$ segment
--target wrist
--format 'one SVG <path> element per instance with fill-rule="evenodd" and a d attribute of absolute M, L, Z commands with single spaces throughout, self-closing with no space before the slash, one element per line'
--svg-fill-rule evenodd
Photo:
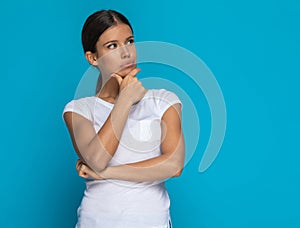
<path fill-rule="evenodd" d="M 101 171 L 101 173 L 97 174 L 102 177 L 100 178 L 107 179 L 111 179 L 110 174 L 109 176 L 109 171 L 110 167 L 106 167 L 105 169 Z"/>
<path fill-rule="evenodd" d="M 131 99 L 127 96 L 126 95 L 122 90 L 119 94 L 119 96 L 118 96 L 116 104 L 118 104 L 125 107 L 129 107 L 130 108 L 133 104 L 132 99 Z"/>

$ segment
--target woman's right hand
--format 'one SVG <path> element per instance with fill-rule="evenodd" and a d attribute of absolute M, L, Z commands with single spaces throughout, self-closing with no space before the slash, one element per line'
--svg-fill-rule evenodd
<path fill-rule="evenodd" d="M 141 82 L 135 76 L 135 75 L 140 72 L 140 68 L 134 68 L 128 75 L 123 78 L 114 72 L 113 77 L 115 77 L 119 84 L 119 97 L 121 97 L 121 96 L 131 103 L 131 105 L 132 105 L 140 101 L 144 96 L 147 91 L 143 86 Z"/>
<path fill-rule="evenodd" d="M 78 159 L 76 163 L 76 169 L 79 176 L 85 179 L 90 178 L 98 180 L 101 180 L 105 179 L 95 173 L 94 171 L 79 159 Z"/>

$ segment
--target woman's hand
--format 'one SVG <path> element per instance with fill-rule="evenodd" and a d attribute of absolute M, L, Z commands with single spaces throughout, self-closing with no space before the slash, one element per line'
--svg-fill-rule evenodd
<path fill-rule="evenodd" d="M 99 180 L 103 180 L 105 179 L 95 173 L 94 171 L 79 159 L 78 159 L 76 163 L 76 169 L 77 171 L 79 176 L 85 179 L 90 178 L 96 179 Z"/>
<path fill-rule="evenodd" d="M 124 97 L 126 100 L 131 102 L 131 105 L 136 103 L 140 101 L 144 96 L 147 91 L 142 85 L 142 84 L 135 76 L 136 74 L 140 72 L 140 68 L 134 68 L 128 75 L 123 78 L 119 75 L 115 73 L 111 77 L 115 77 L 119 84 L 119 90 L 120 92 L 119 97 Z"/>

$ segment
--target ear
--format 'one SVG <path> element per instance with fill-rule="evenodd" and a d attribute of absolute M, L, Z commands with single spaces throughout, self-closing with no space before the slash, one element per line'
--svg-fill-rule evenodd
<path fill-rule="evenodd" d="M 85 54 L 85 57 L 90 64 L 94 66 L 97 66 L 98 64 L 96 53 L 92 53 L 91 51 L 87 51 Z"/>

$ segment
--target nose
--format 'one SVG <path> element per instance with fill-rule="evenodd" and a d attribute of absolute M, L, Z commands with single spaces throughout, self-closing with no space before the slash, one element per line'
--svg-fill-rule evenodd
<path fill-rule="evenodd" d="M 128 48 L 129 47 L 123 46 L 121 48 L 120 46 L 121 57 L 122 59 L 127 58 L 131 57 L 130 56 L 130 52 Z"/>

